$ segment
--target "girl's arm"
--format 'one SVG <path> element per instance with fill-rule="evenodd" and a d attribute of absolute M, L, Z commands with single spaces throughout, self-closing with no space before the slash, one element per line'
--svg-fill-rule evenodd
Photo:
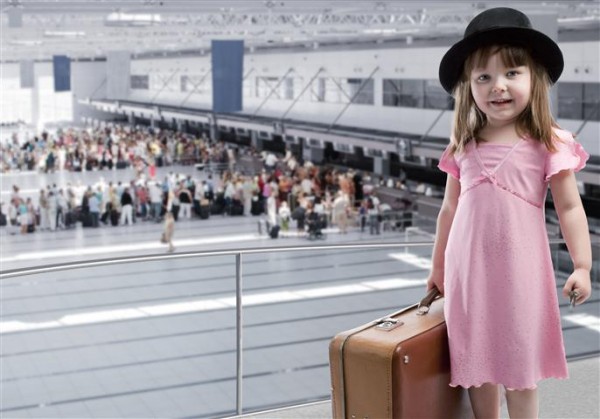
<path fill-rule="evenodd" d="M 591 288 L 590 273 L 592 261 L 592 256 L 590 239 L 587 220 L 577 187 L 573 170 L 559 172 L 551 178 L 550 185 L 555 206 L 558 215 L 562 233 L 574 266 L 574 271 L 568 279 L 563 289 L 563 295 L 568 298 L 570 291 L 574 290 L 578 292 L 577 304 L 583 303 L 591 294 Z"/>
<path fill-rule="evenodd" d="M 433 248 L 432 263 L 432 269 L 427 282 L 427 289 L 429 290 L 435 287 L 443 294 L 444 292 L 444 256 L 450 230 L 454 217 L 461 189 L 459 180 L 448 174 L 443 202 L 437 219 L 436 236 Z"/>

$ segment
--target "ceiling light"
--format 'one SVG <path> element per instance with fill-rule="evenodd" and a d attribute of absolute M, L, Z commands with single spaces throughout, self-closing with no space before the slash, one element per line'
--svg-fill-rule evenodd
<path fill-rule="evenodd" d="M 160 14 L 131 14 L 119 12 L 115 12 L 108 15 L 105 21 L 105 26 L 148 26 L 160 23 L 162 19 Z"/>
<path fill-rule="evenodd" d="M 9 42 L 10 45 L 23 46 L 36 46 L 41 45 L 44 43 L 42 41 L 38 40 L 14 40 Z"/>

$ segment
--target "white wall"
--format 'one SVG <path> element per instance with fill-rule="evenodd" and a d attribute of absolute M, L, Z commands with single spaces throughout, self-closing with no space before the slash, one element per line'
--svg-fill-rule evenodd
<path fill-rule="evenodd" d="M 257 76 L 282 77 L 292 68 L 291 76 L 302 79 L 303 85 L 294 89 L 299 92 L 322 67 L 321 77 L 366 78 L 374 71 L 376 99 L 375 105 L 351 104 L 336 124 L 342 125 L 396 131 L 420 135 L 431 129 L 430 136 L 447 137 L 451 128 L 452 112 L 428 109 L 385 107 L 381 105 L 381 91 L 382 79 L 426 79 L 437 80 L 439 63 L 448 46 L 438 47 L 400 48 L 341 51 L 316 51 L 264 54 L 247 54 L 244 58 L 244 74 L 250 74 L 248 80 L 252 85 Z M 131 60 L 131 74 L 149 74 L 151 78 L 150 84 L 157 83 L 161 90 L 132 90 L 129 99 L 137 101 L 161 103 L 180 106 L 185 99 L 184 106 L 210 110 L 212 103 L 212 96 L 210 90 L 204 95 L 180 92 L 180 76 L 185 74 L 200 75 L 210 70 L 210 55 L 205 57 Z M 560 43 L 565 59 L 565 69 L 559 82 L 600 82 L 600 41 Z M 288 114 L 287 118 L 328 124 L 333 122 L 344 108 L 346 104 L 312 102 L 308 91 L 294 106 Z M 264 99 L 253 97 L 248 93 L 255 88 L 245 84 L 243 113 L 252 114 L 260 107 L 258 115 L 277 118 L 283 116 L 294 101 L 271 98 L 263 104 Z M 588 121 L 578 138 L 591 153 L 600 155 L 600 123 Z M 582 121 L 558 121 L 567 128 L 576 131 L 581 127 Z M 205 80 L 210 89 L 211 79 L 210 74 Z M 431 126 L 441 112 L 441 118 Z"/>
<path fill-rule="evenodd" d="M 32 89 L 20 89 L 20 68 L 19 64 L 7 63 L 9 64 L 0 64 L 0 79 L 1 83 L 0 106 L 0 123 L 14 123 L 21 121 L 27 124 L 31 124 L 33 116 L 32 113 Z"/>
<path fill-rule="evenodd" d="M 53 62 L 35 62 L 34 67 L 35 88 L 31 89 L 20 89 L 20 67 L 18 63 L 0 63 L 0 71 L 2 83 L 2 93 L 0 97 L 0 122 L 4 123 L 22 121 L 42 129 L 44 124 L 62 121 L 68 121 L 79 122 L 82 116 L 108 117 L 108 114 L 101 113 L 87 106 L 77 103 L 78 99 L 87 98 L 94 93 L 94 98 L 106 98 L 106 62 L 79 62 L 71 61 L 71 91 L 65 92 L 54 92 Z"/>

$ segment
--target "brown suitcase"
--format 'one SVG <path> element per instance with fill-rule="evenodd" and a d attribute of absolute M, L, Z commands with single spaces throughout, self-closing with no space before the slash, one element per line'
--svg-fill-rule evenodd
<path fill-rule="evenodd" d="M 466 389 L 450 387 L 450 365 L 446 326 L 443 313 L 443 298 L 437 298 L 437 290 L 433 290 L 419 303 L 384 318 L 339 334 L 331 341 L 329 349 L 332 389 L 333 417 L 346 419 L 405 418 L 473 418 Z"/>

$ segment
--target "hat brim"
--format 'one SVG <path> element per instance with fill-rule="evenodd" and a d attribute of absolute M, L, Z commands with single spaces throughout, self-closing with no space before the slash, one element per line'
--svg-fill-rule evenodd
<path fill-rule="evenodd" d="M 564 65 L 562 53 L 557 44 L 546 35 L 536 30 L 527 28 L 505 27 L 501 28 L 492 28 L 467 37 L 453 45 L 442 58 L 439 69 L 439 79 L 444 89 L 451 94 L 462 75 L 465 62 L 470 54 L 481 47 L 491 45 L 512 45 L 523 46 L 532 54 L 532 58 L 545 68 L 552 83 L 556 82 L 562 73 Z"/>

